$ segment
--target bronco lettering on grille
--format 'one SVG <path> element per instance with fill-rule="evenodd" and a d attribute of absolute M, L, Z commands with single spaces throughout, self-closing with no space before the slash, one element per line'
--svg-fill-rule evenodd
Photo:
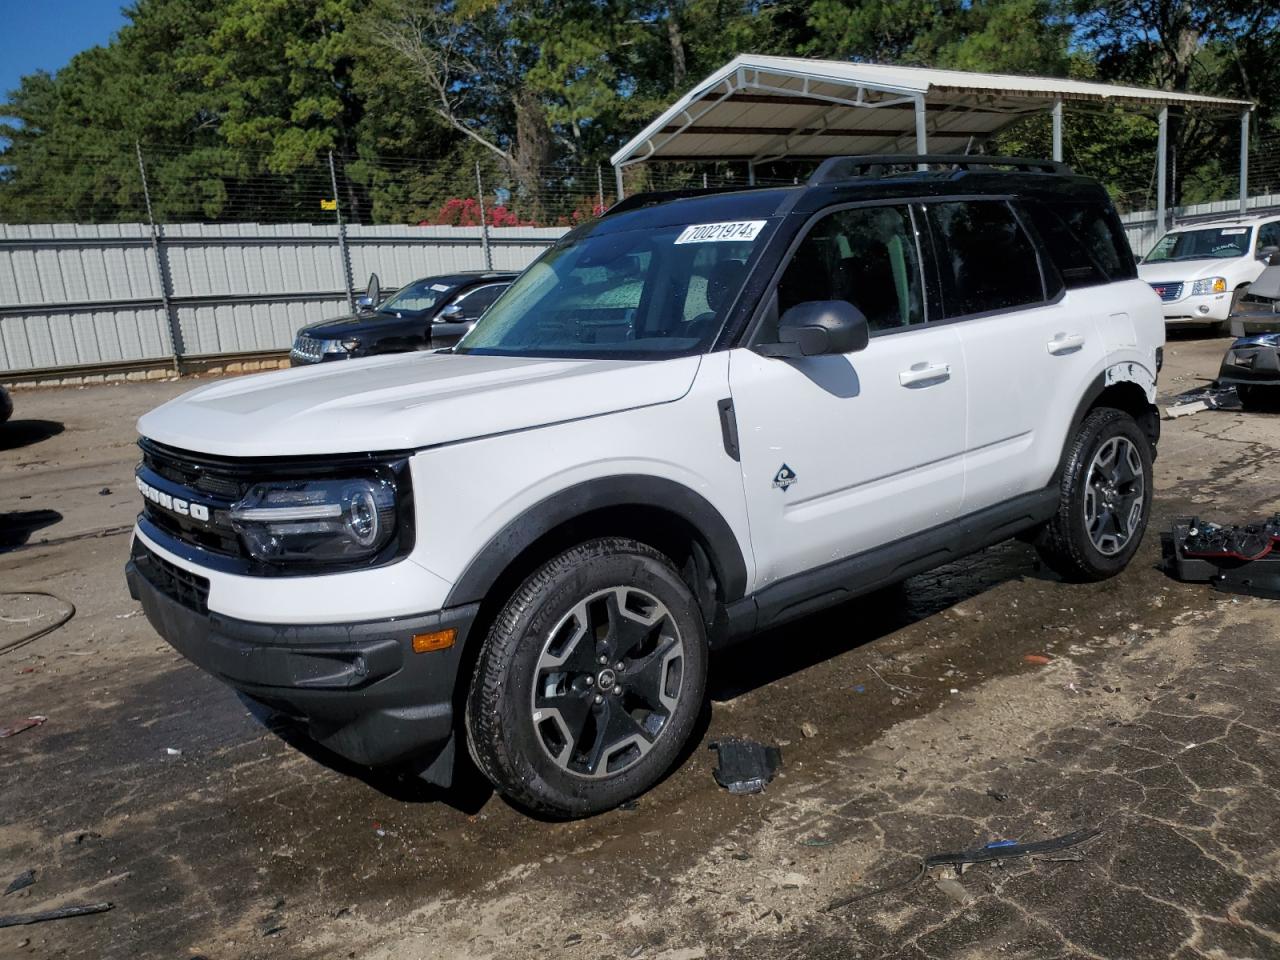
<path fill-rule="evenodd" d="M 139 477 L 135 477 L 137 488 L 146 499 L 181 516 L 188 516 L 200 521 L 207 522 L 211 516 L 208 506 L 175 497 L 148 484 Z"/>

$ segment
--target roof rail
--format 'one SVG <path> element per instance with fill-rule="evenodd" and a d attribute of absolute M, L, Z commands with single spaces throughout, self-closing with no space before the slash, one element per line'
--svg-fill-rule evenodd
<path fill-rule="evenodd" d="M 627 211 L 678 199 L 765 188 L 771 185 L 756 185 L 741 184 L 713 187 L 684 188 L 664 191 L 651 191 L 632 194 L 616 202 L 600 215 L 606 217 Z"/>
<path fill-rule="evenodd" d="M 1067 165 L 1058 161 L 1013 157 L 960 154 L 893 154 L 889 155 L 874 155 L 831 157 L 822 162 L 808 180 L 810 186 L 863 176 L 875 178 L 885 176 L 895 167 L 926 165 L 946 166 L 965 171 L 974 166 L 1000 167 L 1013 167 L 1020 171 L 1070 175 L 1075 172 Z"/>

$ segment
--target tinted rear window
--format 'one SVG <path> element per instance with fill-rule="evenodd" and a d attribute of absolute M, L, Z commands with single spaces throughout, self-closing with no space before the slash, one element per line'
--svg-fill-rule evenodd
<path fill-rule="evenodd" d="M 955 201 L 930 204 L 927 209 L 937 240 L 937 254 L 944 287 L 945 313 L 950 317 L 999 311 L 1044 301 L 1045 296 L 1035 247 L 1019 223 L 1010 206 L 1005 201 Z"/>

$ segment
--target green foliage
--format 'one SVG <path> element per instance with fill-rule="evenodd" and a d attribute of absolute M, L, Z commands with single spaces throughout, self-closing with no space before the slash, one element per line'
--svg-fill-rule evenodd
<path fill-rule="evenodd" d="M 445 200 L 466 196 L 478 162 L 518 217 L 551 221 L 566 215 L 597 191 L 593 168 L 693 83 L 741 52 L 814 56 L 997 72 L 1066 75 L 1259 99 L 1258 129 L 1280 132 L 1280 118 L 1267 92 L 1280 85 L 1280 16 L 1268 5 L 1231 0 L 1136 5 L 1113 0 L 385 0 L 135 0 L 125 26 L 107 45 L 82 52 L 58 73 L 26 76 L 0 111 L 11 118 L 0 131 L 0 219 L 11 221 L 140 219 L 145 211 L 134 143 L 143 144 L 153 205 L 158 219 L 327 219 L 318 202 L 330 196 L 328 154 L 337 155 L 343 216 L 375 222 L 415 222 L 437 216 Z M 1104 181 L 1126 206 L 1145 206 L 1154 192 L 1151 118 L 1068 106 L 1065 158 Z M 1173 116 L 1174 195 L 1187 202 L 1218 194 L 1235 173 L 1235 121 Z M 1036 115 L 1001 132 L 991 150 L 1047 155 L 1050 150 L 1048 117 Z"/>

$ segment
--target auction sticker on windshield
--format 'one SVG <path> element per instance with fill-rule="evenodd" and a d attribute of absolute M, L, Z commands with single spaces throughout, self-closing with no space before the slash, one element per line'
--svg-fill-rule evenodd
<path fill-rule="evenodd" d="M 686 227 L 673 243 L 677 244 L 730 241 L 753 241 L 767 222 L 765 220 L 751 221 L 724 222 L 707 224 L 693 225 Z"/>

